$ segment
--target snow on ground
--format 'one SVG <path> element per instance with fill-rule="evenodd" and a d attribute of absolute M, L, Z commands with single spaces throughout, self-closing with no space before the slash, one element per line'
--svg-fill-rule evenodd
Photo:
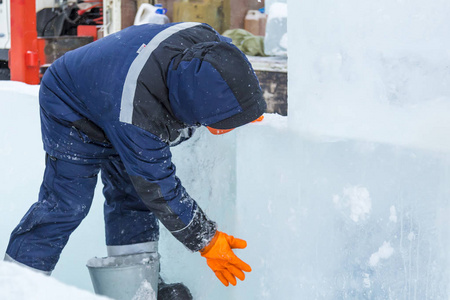
<path fill-rule="evenodd" d="M 18 264 L 0 261 L 0 295 L 1 299 L 16 300 L 26 300 L 30 299 L 37 300 L 81 300 L 106 300 L 111 298 L 95 295 L 89 292 L 64 284 L 53 278 L 36 272 L 17 265 Z"/>

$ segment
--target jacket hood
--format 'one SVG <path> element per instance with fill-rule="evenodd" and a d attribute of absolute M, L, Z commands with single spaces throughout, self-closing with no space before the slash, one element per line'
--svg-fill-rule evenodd
<path fill-rule="evenodd" d="M 243 53 L 236 47 L 230 43 L 224 42 L 204 42 L 193 46 L 174 58 L 169 67 L 167 77 L 167 84 L 169 91 L 169 101 L 174 114 L 179 120 L 189 125 L 200 125 L 208 126 L 218 129 L 229 129 L 239 127 L 256 119 L 264 113 L 266 105 L 258 80 L 251 65 Z"/>

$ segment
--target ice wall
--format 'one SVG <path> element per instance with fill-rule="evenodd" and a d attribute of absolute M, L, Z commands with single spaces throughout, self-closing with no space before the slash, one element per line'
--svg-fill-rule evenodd
<path fill-rule="evenodd" d="M 218 223 L 219 229 L 230 234 L 236 232 L 236 140 L 235 133 L 218 136 L 212 136 L 206 128 L 200 128 L 192 139 L 176 147 L 172 148 L 173 160 L 177 167 L 177 173 L 188 192 L 199 204 L 208 216 Z M 220 299 L 235 299 L 236 289 L 225 288 L 218 280 L 206 264 L 206 260 L 197 253 L 192 253 L 176 240 L 166 229 L 162 227 L 160 240 L 161 270 L 162 277 L 171 282 L 183 282 L 190 288 L 195 300 Z"/>
<path fill-rule="evenodd" d="M 177 251 L 182 262 L 190 264 L 178 278 L 187 282 L 198 299 L 220 298 L 227 299 L 449 299 L 450 233 L 447 219 L 450 212 L 449 157 L 449 86 L 448 17 L 450 6 L 446 1 L 327 1 L 289 1 L 289 118 L 269 116 L 264 124 L 247 126 L 228 135 L 236 138 L 236 201 L 235 214 L 229 216 L 230 210 L 215 210 L 215 187 L 208 196 L 200 194 L 198 198 L 216 218 L 227 217 L 223 226 L 230 220 L 234 223 L 230 233 L 248 240 L 248 249 L 236 252 L 254 268 L 244 283 L 232 288 L 225 288 L 201 268 L 201 283 L 196 276 L 201 260 L 191 260 L 181 249 Z M 203 170 L 210 176 L 195 179 L 199 185 L 220 174 L 209 163 Z M 194 163 L 185 164 L 182 158 L 177 165 L 189 178 L 191 169 L 197 170 Z M 194 141 L 190 150 L 216 140 L 208 135 Z M 219 156 L 226 151 L 211 152 L 205 151 L 198 157 Z M 175 249 L 166 238 L 166 249 Z M 193 182 L 186 182 L 188 190 Z M 182 157 L 189 152 L 180 151 Z"/>
<path fill-rule="evenodd" d="M 237 300 L 252 296 L 258 299 L 448 299 L 450 234 L 448 223 L 450 208 L 449 157 L 421 150 L 365 141 L 345 140 L 324 142 L 302 137 L 293 129 L 275 127 L 270 124 L 243 128 L 237 137 L 237 235 L 247 237 L 249 248 L 241 253 L 254 269 L 241 286 Z"/>
<path fill-rule="evenodd" d="M 289 109 L 288 127 L 284 130 L 264 128 L 264 139 L 272 140 L 270 144 L 257 138 L 238 138 L 238 180 L 247 173 L 240 165 L 247 163 L 245 170 L 257 168 L 256 174 L 265 171 L 273 180 L 272 186 L 252 184 L 250 194 L 238 184 L 238 212 L 250 217 L 249 223 L 261 223 L 268 229 L 250 233 L 259 249 L 266 244 L 272 245 L 260 259 L 258 277 L 253 282 L 253 288 L 267 289 L 262 295 L 268 299 L 275 297 L 286 299 L 447 299 L 449 295 L 449 271 L 450 235 L 447 218 L 450 206 L 448 116 L 450 112 L 448 18 L 450 4 L 445 1 L 349 1 L 290 1 L 288 25 L 289 39 Z M 260 165 L 258 159 L 242 149 L 255 151 L 274 162 Z M 245 204 L 242 198 L 252 194 L 256 194 L 250 204 L 258 203 L 257 207 Z M 256 216 L 248 213 L 253 210 L 260 212 Z"/>
<path fill-rule="evenodd" d="M 450 108 L 450 74 L 447 69 L 450 62 L 450 49 L 448 18 L 450 2 L 443 0 L 422 1 L 418 0 L 406 1 L 361 1 L 355 0 L 335 1 L 327 0 L 319 2 L 311 1 L 290 1 L 289 6 L 290 17 L 288 21 L 292 34 L 289 40 L 290 99 L 289 104 L 292 126 L 303 133 L 311 135 L 325 135 L 368 140 L 445 151 L 450 150 L 450 140 L 445 137 L 450 128 L 447 121 Z"/>

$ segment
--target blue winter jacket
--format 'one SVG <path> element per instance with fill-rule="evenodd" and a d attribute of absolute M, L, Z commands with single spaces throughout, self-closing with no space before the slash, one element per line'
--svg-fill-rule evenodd
<path fill-rule="evenodd" d="M 43 78 L 41 92 L 41 106 L 43 113 L 64 125 L 76 128 L 89 139 L 108 148 L 114 148 L 123 162 L 139 195 L 148 207 L 174 236 L 193 251 L 201 250 L 211 239 L 216 231 L 216 224 L 208 219 L 194 200 L 188 195 L 175 174 L 175 167 L 171 161 L 170 147 L 190 137 L 196 127 L 203 125 L 221 129 L 235 128 L 258 118 L 266 109 L 259 84 L 251 66 L 243 54 L 208 25 L 197 23 L 177 23 L 179 24 L 133 26 L 68 53 L 53 63 Z M 44 148 L 52 156 L 68 159 L 63 147 L 55 146 L 52 140 L 44 137 Z M 82 160 L 95 157 L 96 153 L 78 152 L 71 159 Z M 58 97 L 43 97 L 42 93 L 53 93 Z"/>

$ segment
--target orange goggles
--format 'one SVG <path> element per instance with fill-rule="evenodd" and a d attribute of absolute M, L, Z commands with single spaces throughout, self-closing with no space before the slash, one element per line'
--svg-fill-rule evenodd
<path fill-rule="evenodd" d="M 234 128 L 230 129 L 217 129 L 207 126 L 207 128 L 211 133 L 215 135 L 219 135 L 224 134 L 233 130 L 234 130 Z"/>
<path fill-rule="evenodd" d="M 264 115 L 261 115 L 260 117 L 251 122 L 252 123 L 260 122 L 263 121 L 264 117 Z"/>
<path fill-rule="evenodd" d="M 235 129 L 236 128 L 228 129 L 217 129 L 207 126 L 206 126 L 209 131 L 213 134 L 215 135 L 219 135 L 227 133 Z M 262 114 L 260 117 L 250 123 L 252 123 L 261 122 L 264 118 L 264 116 Z"/>

